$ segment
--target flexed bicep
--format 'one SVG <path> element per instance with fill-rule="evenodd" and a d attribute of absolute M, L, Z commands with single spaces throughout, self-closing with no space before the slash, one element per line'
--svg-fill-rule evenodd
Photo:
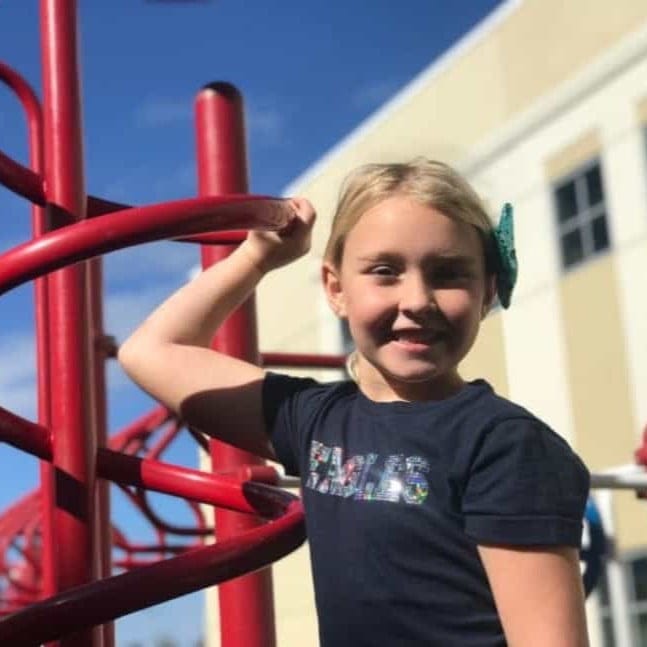
<path fill-rule="evenodd" d="M 265 372 L 258 366 L 203 347 L 178 344 L 159 344 L 120 351 L 119 358 L 124 370 L 150 395 L 179 414 L 187 425 L 218 439 L 264 457 L 274 459 L 274 452 L 266 432 L 262 411 L 262 386 Z"/>

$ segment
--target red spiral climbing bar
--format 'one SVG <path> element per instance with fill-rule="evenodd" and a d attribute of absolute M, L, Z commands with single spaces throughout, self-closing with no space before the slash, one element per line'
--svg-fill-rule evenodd
<path fill-rule="evenodd" d="M 0 514 L 0 645 L 59 645 L 66 647 L 114 647 L 113 618 L 261 568 L 295 548 L 305 538 L 301 505 L 292 495 L 256 482 L 276 483 L 279 475 L 256 458 L 224 446 L 212 446 L 216 474 L 207 474 L 159 461 L 184 426 L 162 406 L 107 439 L 104 362 L 114 356 L 115 342 L 103 333 L 101 255 L 131 245 L 168 238 L 211 246 L 202 252 L 205 265 L 226 256 L 249 228 L 281 229 L 294 217 L 286 201 L 247 195 L 241 95 L 229 84 L 214 84 L 203 89 L 196 104 L 200 196 L 165 204 L 137 207 L 86 194 L 82 150 L 82 112 L 79 87 L 76 3 L 72 0 L 40 0 L 43 104 L 26 81 L 10 67 L 0 62 L 0 79 L 19 99 L 27 118 L 30 156 L 28 168 L 0 150 L 0 183 L 32 203 L 32 239 L 0 255 L 0 294 L 34 279 L 38 374 L 38 422 L 28 421 L 0 406 L 0 440 L 41 459 L 41 486 Z M 265 647 L 275 644 L 269 573 L 241 577 L 220 590 L 224 647 Z M 214 342 L 227 353 L 268 364 L 340 367 L 344 359 L 258 354 L 253 306 L 249 302 L 227 324 Z M 154 540 L 138 543 L 111 521 L 107 483 L 114 482 L 154 528 Z M 194 522 L 183 527 L 164 519 L 148 495 L 159 491 L 185 500 Z M 201 540 L 213 532 L 199 504 L 220 506 L 218 543 L 205 548 Z M 207 440 L 191 430 L 197 442 L 206 448 Z"/>

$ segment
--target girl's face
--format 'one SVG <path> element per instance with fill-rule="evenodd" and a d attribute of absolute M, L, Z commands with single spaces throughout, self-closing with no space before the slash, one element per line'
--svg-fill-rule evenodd
<path fill-rule="evenodd" d="M 324 263 L 323 275 L 326 292 L 332 308 L 339 316 L 347 318 L 358 353 L 357 370 L 363 392 L 375 401 L 439 399 L 455 392 L 463 385 L 456 367 L 471 347 L 494 293 L 494 281 L 486 277 L 482 244 L 475 227 L 450 219 L 435 209 L 404 195 L 397 195 L 386 199 L 366 211 L 347 235 L 340 268 Z"/>

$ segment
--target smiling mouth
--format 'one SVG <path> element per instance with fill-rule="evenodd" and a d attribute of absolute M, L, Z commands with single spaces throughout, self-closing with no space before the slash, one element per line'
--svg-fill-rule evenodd
<path fill-rule="evenodd" d="M 401 345 L 413 348 L 428 347 L 440 341 L 444 337 L 444 333 L 441 331 L 433 330 L 404 330 L 400 331 L 394 331 L 392 335 L 393 340 Z"/>

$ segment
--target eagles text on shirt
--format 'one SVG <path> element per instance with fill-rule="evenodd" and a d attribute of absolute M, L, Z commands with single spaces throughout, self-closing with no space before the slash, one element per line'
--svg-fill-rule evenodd
<path fill-rule="evenodd" d="M 425 474 L 429 472 L 429 465 L 427 460 L 419 456 L 407 456 L 400 454 L 381 456 L 375 453 L 358 454 L 344 460 L 342 447 L 329 447 L 318 441 L 312 440 L 310 445 L 309 470 L 306 487 L 320 493 L 363 501 L 379 501 L 420 505 L 426 500 L 428 493 L 428 484 Z"/>

